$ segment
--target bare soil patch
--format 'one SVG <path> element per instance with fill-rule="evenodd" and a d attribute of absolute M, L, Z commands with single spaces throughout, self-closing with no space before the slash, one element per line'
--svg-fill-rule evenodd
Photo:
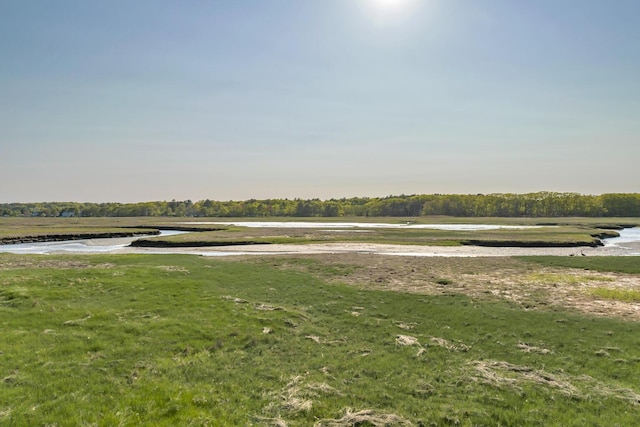
<path fill-rule="evenodd" d="M 308 272 L 326 280 L 372 289 L 390 290 L 410 293 L 439 295 L 455 293 L 467 295 L 476 298 L 496 298 L 510 300 L 527 309 L 541 309 L 557 306 L 599 316 L 621 317 L 633 320 L 640 320 L 640 304 L 599 298 L 589 293 L 591 289 L 604 287 L 631 290 L 640 290 L 640 276 L 618 273 L 605 273 L 579 269 L 546 267 L 507 257 L 404 257 L 367 254 L 348 253 L 307 255 L 302 258 L 310 262 L 299 262 L 300 256 L 265 257 L 260 261 L 281 268 Z M 252 258 L 243 258 L 246 262 Z"/>

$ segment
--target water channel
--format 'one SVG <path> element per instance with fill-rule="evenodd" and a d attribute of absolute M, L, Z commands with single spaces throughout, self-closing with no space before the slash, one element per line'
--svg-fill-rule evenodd
<path fill-rule="evenodd" d="M 593 248 L 494 248 L 470 246 L 454 247 L 417 246 L 355 243 L 335 243 L 300 245 L 284 244 L 225 247 L 174 248 L 141 248 L 128 246 L 133 241 L 144 237 L 110 238 L 0 245 L 0 252 L 19 254 L 110 254 L 135 253 L 168 254 L 191 254 L 209 256 L 292 254 L 359 253 L 405 256 L 446 256 L 451 257 L 484 256 L 539 255 L 549 255 L 640 256 L 640 227 L 619 230 L 620 237 L 605 239 L 603 247 Z M 472 231 L 503 228 L 520 229 L 541 226 L 511 226 L 484 224 L 397 224 L 375 223 L 319 223 L 297 222 L 208 222 L 201 224 L 240 225 L 251 227 L 315 228 L 335 231 L 355 229 L 365 232 L 369 228 L 415 228 Z M 160 237 L 186 233 L 182 231 L 161 230 Z"/>

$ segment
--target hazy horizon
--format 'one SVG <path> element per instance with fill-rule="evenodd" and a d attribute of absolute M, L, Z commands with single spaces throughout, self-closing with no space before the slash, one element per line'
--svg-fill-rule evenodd
<path fill-rule="evenodd" d="M 85 2 L 78 0 L 6 2 L 0 3 L 0 58 L 0 203 L 61 201 L 120 203 L 171 200 L 323 199 L 414 194 L 527 193 L 545 191 L 591 194 L 638 192 L 640 147 L 640 26 L 640 2 L 629 0 L 600 1 L 420 0 L 247 0 L 188 3 L 165 0 Z"/>

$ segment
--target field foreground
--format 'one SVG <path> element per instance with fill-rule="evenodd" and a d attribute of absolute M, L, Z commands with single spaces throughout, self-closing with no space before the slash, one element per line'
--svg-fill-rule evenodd
<path fill-rule="evenodd" d="M 362 254 L 213 259 L 186 255 L 20 256 L 1 254 L 0 259 L 0 319 L 4 332 L 0 337 L 0 425 L 206 425 L 345 426 L 412 425 L 634 425 L 640 414 L 640 350 L 637 345 L 640 284 L 637 257 L 408 258 Z"/>

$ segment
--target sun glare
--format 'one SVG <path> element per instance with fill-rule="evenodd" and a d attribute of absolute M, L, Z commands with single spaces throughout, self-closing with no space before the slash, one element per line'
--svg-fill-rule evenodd
<path fill-rule="evenodd" d="M 408 0 L 372 0 L 376 8 L 382 11 L 396 11 L 403 8 L 407 6 L 410 1 Z"/>
<path fill-rule="evenodd" d="M 369 8 L 373 18 L 376 23 L 383 26 L 397 24 L 409 18 L 415 11 L 420 0 L 366 0 L 367 8 Z"/>

